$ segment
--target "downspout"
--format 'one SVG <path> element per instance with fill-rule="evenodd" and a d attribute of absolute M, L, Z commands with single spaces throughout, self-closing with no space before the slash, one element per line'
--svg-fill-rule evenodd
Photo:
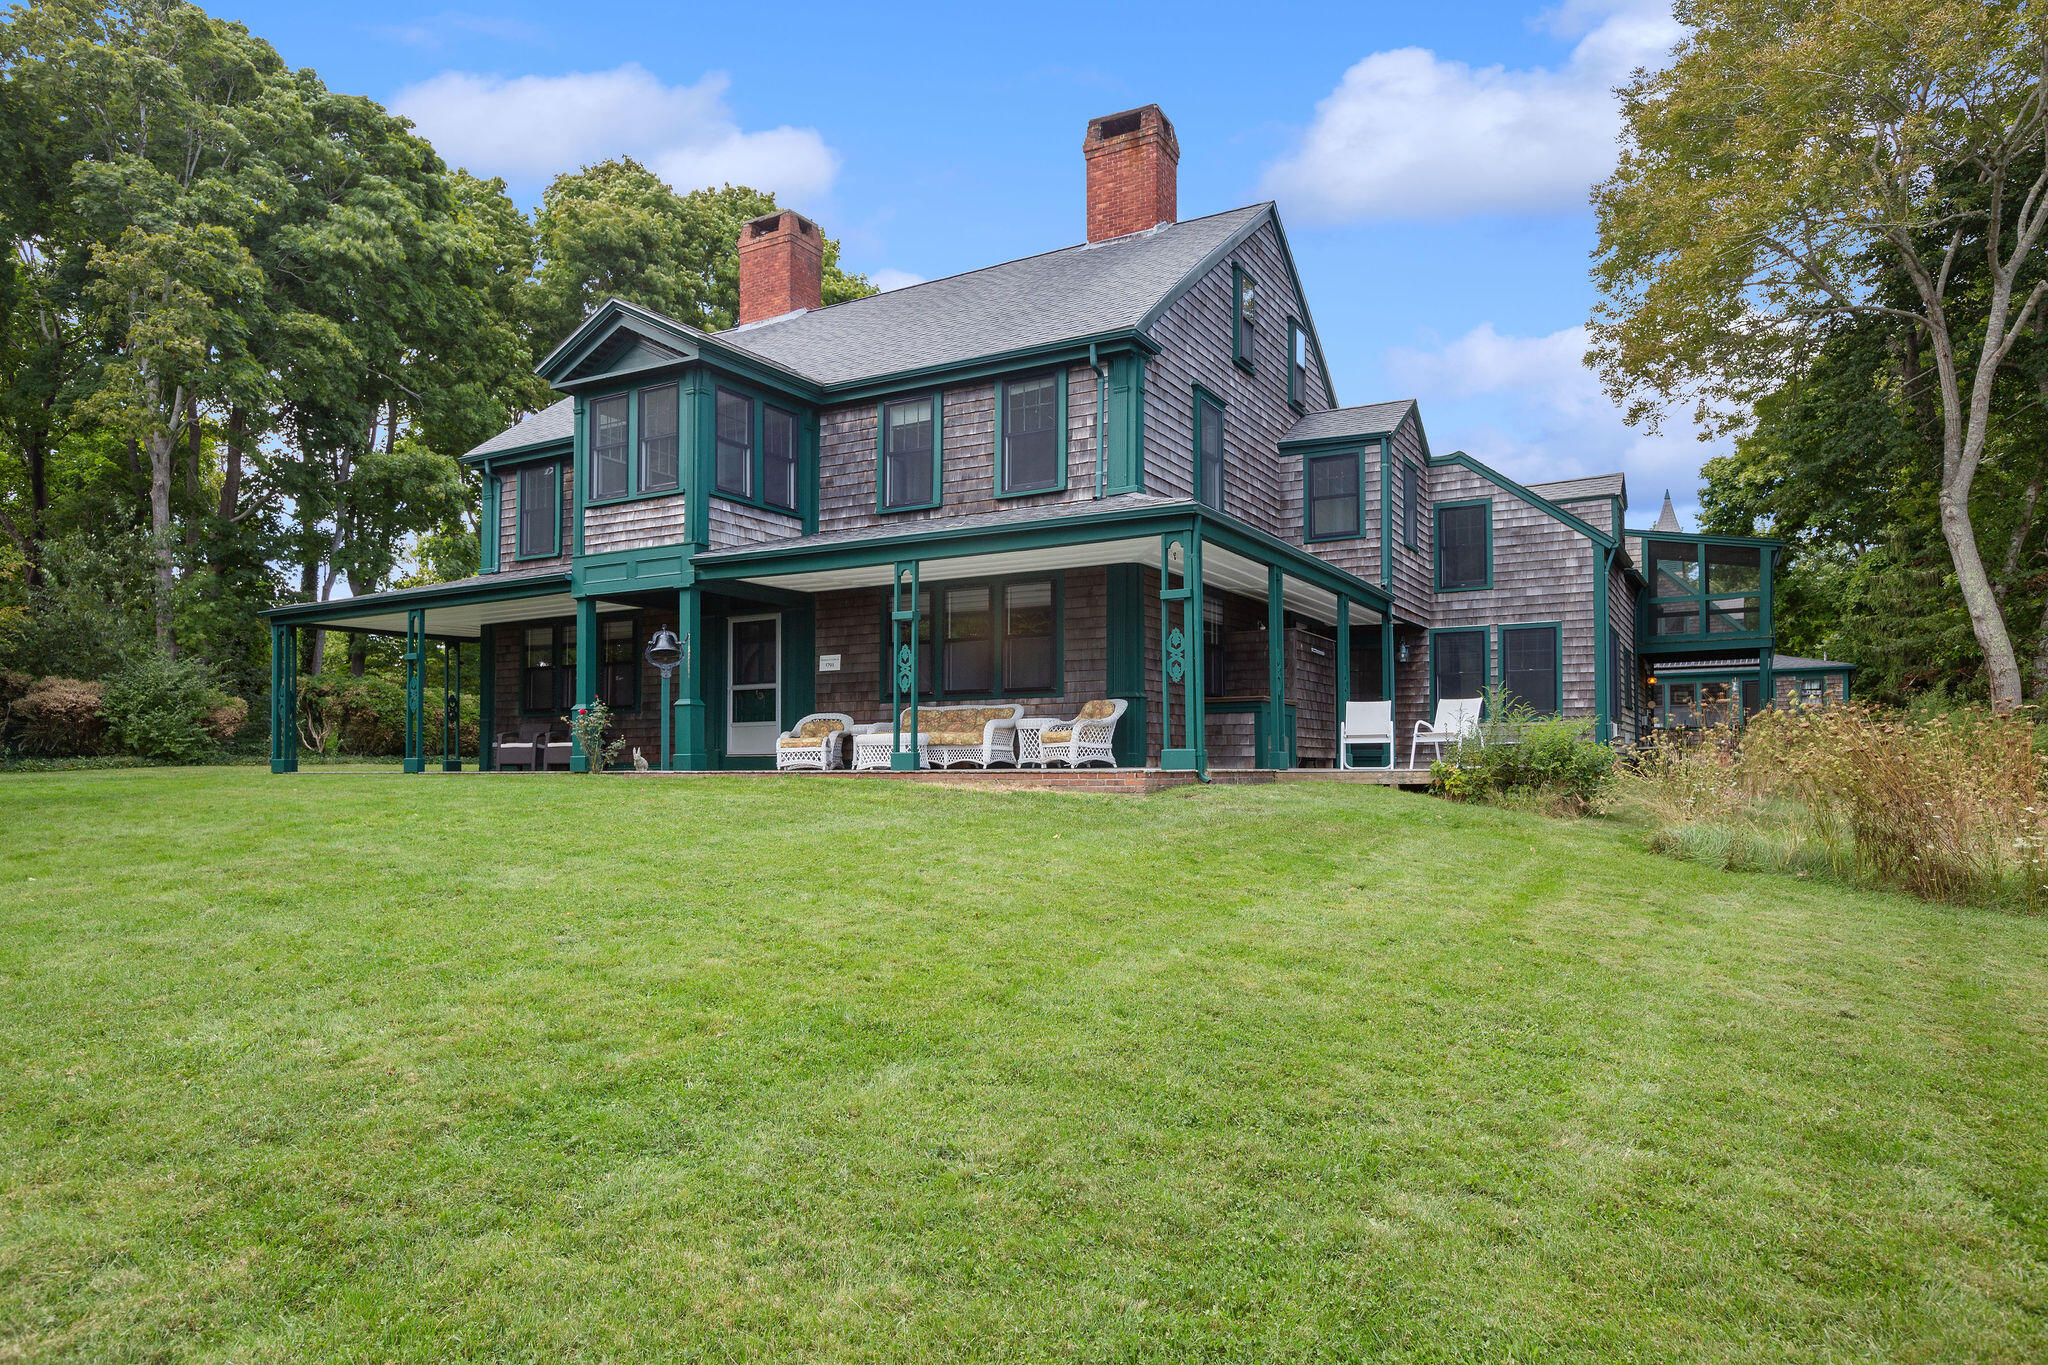
<path fill-rule="evenodd" d="M 1106 368 L 1098 358 L 1098 344 L 1090 341 L 1088 351 L 1088 362 L 1095 375 L 1095 443 L 1096 467 L 1094 497 L 1099 500 L 1105 496 L 1106 454 Z"/>

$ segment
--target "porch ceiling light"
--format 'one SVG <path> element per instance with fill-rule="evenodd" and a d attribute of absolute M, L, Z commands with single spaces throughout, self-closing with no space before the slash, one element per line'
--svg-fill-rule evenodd
<path fill-rule="evenodd" d="M 664 627 L 657 630 L 650 640 L 645 652 L 647 662 L 658 669 L 666 681 L 676 667 L 680 664 L 682 656 L 681 644 L 674 632 Z"/>

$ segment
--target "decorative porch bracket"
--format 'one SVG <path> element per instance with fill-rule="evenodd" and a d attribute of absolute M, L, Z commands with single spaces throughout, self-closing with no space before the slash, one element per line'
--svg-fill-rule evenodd
<path fill-rule="evenodd" d="M 1161 764 L 1162 769 L 1205 771 L 1206 759 L 1202 632 L 1202 590 L 1200 540 L 1195 530 L 1165 532 L 1161 538 L 1162 743 Z M 1183 689 L 1183 747 L 1172 747 L 1172 694 L 1176 683 Z M 1173 625 L 1172 604 L 1179 604 L 1181 625 Z M 1181 584 L 1173 586 L 1176 573 Z"/>
<path fill-rule="evenodd" d="M 403 771 L 410 773 L 424 772 L 424 685 L 426 634 L 426 613 L 422 608 L 407 612 L 407 636 L 404 656 L 406 709 Z"/>
<path fill-rule="evenodd" d="M 892 733 L 891 770 L 915 770 L 920 766 L 916 738 L 920 724 L 918 697 L 921 690 L 918 666 L 920 652 L 918 630 L 919 566 L 915 560 L 895 564 L 892 579 L 891 627 Z M 911 717 L 908 750 L 902 719 L 906 693 Z"/>
<path fill-rule="evenodd" d="M 460 711 L 461 642 L 454 639 L 443 640 L 442 753 L 442 771 L 456 772 L 461 770 L 459 719 Z"/>
<path fill-rule="evenodd" d="M 297 772 L 297 632 L 293 626 L 272 625 L 273 656 L 271 663 L 271 729 L 270 764 L 272 773 Z"/>

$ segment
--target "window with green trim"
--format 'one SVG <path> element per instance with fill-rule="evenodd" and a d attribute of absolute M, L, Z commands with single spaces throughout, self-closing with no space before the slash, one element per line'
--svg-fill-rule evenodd
<path fill-rule="evenodd" d="M 1258 313 L 1258 289 L 1255 279 L 1239 265 L 1233 263 L 1233 358 L 1239 366 L 1249 372 L 1254 368 L 1254 351 Z"/>
<path fill-rule="evenodd" d="M 1758 633 L 1762 628 L 1763 554 L 1762 547 L 1689 542 L 1652 540 L 1645 546 L 1650 565 L 1650 598 L 1648 610 L 1652 635 L 1661 637 Z"/>
<path fill-rule="evenodd" d="M 669 384 L 642 389 L 639 394 L 639 491 L 643 493 L 674 491 L 679 485 L 679 402 L 677 385 Z"/>
<path fill-rule="evenodd" d="M 714 487 L 716 492 L 743 498 L 753 497 L 754 403 L 747 396 L 719 386 L 715 393 L 715 432 Z"/>
<path fill-rule="evenodd" d="M 763 477 L 762 498 L 768 505 L 794 512 L 798 505 L 798 420 L 795 414 L 779 408 L 764 405 L 762 416 Z"/>
<path fill-rule="evenodd" d="M 1419 523 L 1419 472 L 1416 466 L 1404 461 L 1402 467 L 1401 503 L 1402 535 L 1404 547 L 1411 549 L 1416 549 Z"/>
<path fill-rule="evenodd" d="M 1194 398 L 1194 451 L 1197 500 L 1219 511 L 1225 510 L 1225 417 L 1223 404 L 1205 391 L 1197 389 Z"/>
<path fill-rule="evenodd" d="M 1297 408 L 1304 406 L 1308 391 L 1308 338 L 1305 330 L 1296 319 L 1289 317 L 1288 322 L 1289 352 L 1288 385 L 1287 400 Z"/>
<path fill-rule="evenodd" d="M 1561 709 L 1561 686 L 1560 631 L 1556 625 L 1500 627 L 1500 640 L 1502 682 L 1511 701 L 1518 702 L 1540 715 L 1556 714 Z"/>
<path fill-rule="evenodd" d="M 939 401 L 935 395 L 883 403 L 881 411 L 880 455 L 881 506 L 884 511 L 928 508 L 939 504 Z"/>
<path fill-rule="evenodd" d="M 1431 637 L 1431 678 L 1433 699 L 1464 699 L 1482 696 L 1488 681 L 1487 631 L 1483 628 L 1434 631 Z"/>
<path fill-rule="evenodd" d="M 1309 457 L 1304 466 L 1305 539 L 1316 540 L 1355 537 L 1361 534 L 1361 465 L 1356 452 Z"/>
<path fill-rule="evenodd" d="M 637 710 L 640 700 L 640 663 L 638 647 L 637 617 L 630 615 L 607 615 L 599 619 L 599 641 L 600 649 L 597 688 L 597 698 L 614 711 Z"/>
<path fill-rule="evenodd" d="M 920 590 L 918 601 L 919 673 L 920 700 L 933 703 L 1005 696 L 1046 696 L 1062 694 L 1059 578 L 1042 576 L 974 581 Z M 892 655 L 891 627 L 885 610 L 881 624 L 884 661 Z M 885 666 L 882 696 L 892 695 Z"/>
<path fill-rule="evenodd" d="M 588 497 L 595 500 L 623 497 L 629 492 L 628 422 L 630 398 L 625 394 L 614 394 L 592 401 L 589 407 L 590 421 L 590 484 Z"/>
<path fill-rule="evenodd" d="M 1491 580 L 1490 549 L 1490 503 L 1484 500 L 1439 504 L 1435 510 L 1435 538 L 1436 588 L 1441 591 L 1462 591 L 1488 588 Z"/>
<path fill-rule="evenodd" d="M 1062 422 L 1059 375 L 1051 372 L 1003 382 L 999 385 L 999 408 L 1001 415 L 1001 466 L 1000 491 L 1007 494 L 1050 491 L 1060 489 L 1065 483 L 1060 439 Z"/>
<path fill-rule="evenodd" d="M 561 505 L 559 475 L 559 466 L 551 463 L 522 466 L 518 471 L 516 552 L 519 558 L 550 557 L 560 552 Z"/>
<path fill-rule="evenodd" d="M 576 648 L 573 622 L 530 624 L 523 631 L 522 646 L 521 710 L 523 714 L 556 718 L 566 714 L 572 703 L 575 678 Z"/>

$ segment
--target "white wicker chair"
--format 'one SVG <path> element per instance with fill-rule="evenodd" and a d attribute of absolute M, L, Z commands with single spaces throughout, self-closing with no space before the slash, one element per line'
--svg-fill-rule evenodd
<path fill-rule="evenodd" d="M 997 763 L 1016 764 L 1016 729 L 1024 710 L 1020 704 L 949 707 L 919 707 L 918 726 L 930 739 L 928 750 L 930 765 L 941 768 L 957 763 L 971 763 L 985 768 Z M 982 721 L 976 732 L 971 713 L 1002 713 Z M 907 728 L 911 719 L 906 709 L 901 720 Z M 973 742 L 961 742 L 971 736 Z"/>
<path fill-rule="evenodd" d="M 1112 768 L 1116 767 L 1113 744 L 1115 730 L 1128 705 L 1124 698 L 1086 703 L 1076 717 L 1061 728 L 1042 730 L 1038 736 L 1040 755 L 1047 764 L 1062 762 L 1075 769 L 1092 762 L 1101 762 Z"/>
<path fill-rule="evenodd" d="M 1443 745 L 1480 736 L 1480 722 L 1483 698 L 1478 697 L 1468 698 L 1440 698 L 1434 722 L 1416 721 L 1411 741 L 1410 769 L 1415 768 L 1417 748 L 1421 744 L 1431 744 L 1440 759 Z"/>
<path fill-rule="evenodd" d="M 1346 770 L 1354 768 L 1350 753 L 1352 746 L 1379 746 L 1385 748 L 1386 762 L 1379 766 L 1389 769 L 1395 767 L 1396 749 L 1393 703 L 1389 701 L 1354 701 L 1345 703 L 1344 717 L 1340 727 L 1338 767 Z"/>
<path fill-rule="evenodd" d="M 842 713 L 814 713 L 803 717 L 794 727 L 777 738 L 776 765 L 778 770 L 814 769 L 827 770 L 838 766 L 843 737 L 854 725 L 851 717 Z"/>

